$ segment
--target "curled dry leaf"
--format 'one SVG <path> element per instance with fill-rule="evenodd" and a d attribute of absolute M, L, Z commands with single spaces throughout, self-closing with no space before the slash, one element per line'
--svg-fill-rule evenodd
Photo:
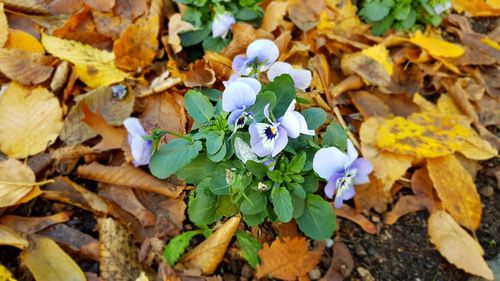
<path fill-rule="evenodd" d="M 66 83 L 68 79 L 68 75 L 70 71 L 70 66 L 68 62 L 66 61 L 62 61 L 57 67 L 55 71 L 54 76 L 50 84 L 50 89 L 54 92 L 58 92 Z"/>
<path fill-rule="evenodd" d="M 84 83 L 93 88 L 105 86 L 122 81 L 129 76 L 120 70 L 117 69 L 115 65 L 115 55 L 112 53 L 104 50 L 100 50 L 76 41 L 62 39 L 44 34 L 42 37 L 42 43 L 48 52 L 64 60 L 66 60 L 74 64 L 79 77 Z"/>
<path fill-rule="evenodd" d="M 238 215 L 231 218 L 227 221 L 209 237 L 200 244 L 186 254 L 181 258 L 181 262 L 188 268 L 200 268 L 203 274 L 211 275 L 215 270 L 223 258 L 228 246 L 238 227 L 241 219 Z"/>
<path fill-rule="evenodd" d="M 129 188 L 124 188 L 117 186 L 107 186 L 111 199 L 125 210 L 135 216 L 144 227 L 151 226 L 155 224 L 156 220 L 154 215 L 149 210 L 145 208 L 135 195 L 133 190 Z"/>
<path fill-rule="evenodd" d="M 54 60 L 46 56 L 40 54 L 17 49 L 0 49 L 0 71 L 11 79 L 25 85 L 34 85 L 39 84 L 47 80 L 51 75 L 54 69 L 51 65 Z"/>
<path fill-rule="evenodd" d="M 29 247 L 21 254 L 21 261 L 31 272 L 37 281 L 69 280 L 76 281 L 86 281 L 86 277 L 78 265 L 52 240 L 48 238 L 38 237 L 33 237 L 30 241 Z"/>
<path fill-rule="evenodd" d="M 257 266 L 257 277 L 262 278 L 269 275 L 275 278 L 286 280 L 296 280 L 296 278 L 305 275 L 316 267 L 320 260 L 323 249 L 322 247 L 318 247 L 311 251 L 308 246 L 308 241 L 303 237 L 297 236 L 299 237 L 286 237 L 275 240 L 269 247 L 269 244 L 265 243 L 259 252 L 259 256 L 262 262 Z"/>
<path fill-rule="evenodd" d="M 285 15 L 286 15 L 288 6 L 288 2 L 273 1 L 265 8 L 264 16 L 262 20 L 261 28 L 266 31 L 271 32 L 275 30 L 282 22 Z"/>
<path fill-rule="evenodd" d="M 394 206 L 391 211 L 387 213 L 384 217 L 384 223 L 391 225 L 395 223 L 399 218 L 407 214 L 421 210 L 425 209 L 425 206 L 421 199 L 415 196 L 409 195 L 401 196 Z"/>
<path fill-rule="evenodd" d="M 105 0 L 107 1 L 99 0 L 84 0 L 85 3 L 93 9 L 103 12 L 111 12 L 113 7 L 115 6 L 115 1 L 117 0 Z"/>
<path fill-rule="evenodd" d="M 365 49 L 360 52 L 352 54 L 347 54 L 342 57 L 341 64 L 342 71 L 347 75 L 357 74 L 363 78 L 367 83 L 383 87 L 388 86 L 391 80 L 391 76 L 393 72 L 393 63 L 386 48 L 382 45 L 377 45 L 372 47 Z"/>
<path fill-rule="evenodd" d="M 101 151 L 122 148 L 126 139 L 127 133 L 123 128 L 116 128 L 108 124 L 102 115 L 99 111 L 92 112 L 86 103 L 83 101 L 79 103 L 79 105 L 85 117 L 81 119 L 84 122 L 101 136 L 102 140 L 96 145 L 92 148 Z"/>
<path fill-rule="evenodd" d="M 99 241 L 91 236 L 82 232 L 75 228 L 70 227 L 65 224 L 57 224 L 41 231 L 39 234 L 46 236 L 52 239 L 57 242 L 66 246 L 77 253 L 90 258 L 96 261 L 100 260 L 99 259 Z"/>
<path fill-rule="evenodd" d="M 3 47 L 6 42 L 8 38 L 8 24 L 4 9 L 4 4 L 2 3 L 0 3 L 0 48 Z"/>
<path fill-rule="evenodd" d="M 333 256 L 329 267 L 327 271 L 320 281 L 341 281 L 348 277 L 351 273 L 354 267 L 354 261 L 352 256 L 347 246 L 343 243 L 339 241 L 335 241 L 333 248 Z"/>
<path fill-rule="evenodd" d="M 293 23 L 300 29 L 305 32 L 312 29 L 317 25 L 319 20 L 319 16 L 321 12 L 324 8 L 324 1 L 318 0 L 290 0 L 288 6 L 288 14 Z"/>
<path fill-rule="evenodd" d="M 429 217 L 428 224 L 428 230 L 431 242 L 436 246 L 439 251 L 448 261 L 467 272 L 484 278 L 488 280 L 493 280 L 493 273 L 483 258 L 483 250 L 478 242 L 472 238 L 469 234 L 456 223 L 450 215 L 443 211 L 437 211 Z"/>
<path fill-rule="evenodd" d="M 256 29 L 251 25 L 247 23 L 242 22 L 238 22 L 233 24 L 231 28 L 233 38 L 229 45 L 224 48 L 221 53 L 224 56 L 231 59 L 238 54 L 244 53 L 248 45 L 257 39 L 268 39 L 272 40 L 274 39 L 272 34 L 261 29 Z"/>
<path fill-rule="evenodd" d="M 464 11 L 471 15 L 475 17 L 480 16 L 496 16 L 500 15 L 500 8 L 497 2 L 493 1 L 483 0 L 477 0 L 473 1 L 469 0 L 453 0 L 452 3 L 455 10 L 460 13 Z"/>
<path fill-rule="evenodd" d="M 228 58 L 225 56 L 215 52 L 208 50 L 205 53 L 204 59 L 210 66 L 214 71 L 216 76 L 219 80 L 228 80 L 232 72 L 232 61 Z"/>
<path fill-rule="evenodd" d="M 138 168 L 125 164 L 121 166 L 105 166 L 94 162 L 87 165 L 83 165 L 78 168 L 77 172 L 79 176 L 104 183 L 126 187 L 139 189 L 151 192 L 162 194 L 168 197 L 177 198 L 183 189 L 168 182 L 160 180 Z"/>
<path fill-rule="evenodd" d="M 182 82 L 182 79 L 179 77 L 173 77 L 171 76 L 169 71 L 165 71 L 160 75 L 152 80 L 148 88 L 140 90 L 138 94 L 136 91 L 136 97 L 146 97 L 155 93 L 159 93 L 163 92 L 172 87 Z"/>
<path fill-rule="evenodd" d="M 474 230 L 478 228 L 481 221 L 482 209 L 481 201 L 472 178 L 456 158 L 452 155 L 447 156 L 427 159 L 427 168 L 435 189 L 442 202 L 445 209 L 458 223 L 469 229 Z"/>
<path fill-rule="evenodd" d="M 13 81 L 0 99 L 0 132 L 0 149 L 11 158 L 23 158 L 44 151 L 46 147 L 53 143 L 57 138 L 62 127 L 62 110 L 56 97 L 46 89 L 41 87 L 33 88 L 27 88 Z"/>
<path fill-rule="evenodd" d="M 35 176 L 32 170 L 26 165 L 15 159 L 9 159 L 4 161 L 0 162 L 0 208 L 14 205 L 27 194 L 32 190 L 35 184 Z"/>
<path fill-rule="evenodd" d="M 69 112 L 64 121 L 64 125 L 61 132 L 61 139 L 68 145 L 79 144 L 93 137 L 97 136 L 97 132 L 93 130 L 84 122 L 82 122 L 82 118 L 84 118 L 84 114 L 80 106 L 80 102 L 85 102 L 89 107 L 92 112 L 99 111 L 108 124 L 116 126 L 122 125 L 123 121 L 130 116 L 133 110 L 134 102 L 134 97 L 132 94 L 128 94 L 122 99 L 114 98 L 110 87 L 102 87 L 94 90 L 86 94 L 78 96 L 75 100 L 77 102 Z"/>
<path fill-rule="evenodd" d="M 135 72 L 143 70 L 151 64 L 155 57 L 159 44 L 157 38 L 159 30 L 159 19 L 156 15 L 152 17 L 142 18 L 135 23 L 129 26 L 124 31 L 119 39 L 114 42 L 113 51 L 116 56 L 116 65 L 122 69 Z"/>
<path fill-rule="evenodd" d="M 41 43 L 32 35 L 26 32 L 19 30 L 9 29 L 8 37 L 7 41 L 4 46 L 5 48 L 12 49 L 18 49 L 37 53 L 44 54 L 45 50 Z"/>
<path fill-rule="evenodd" d="M 427 168 L 422 168 L 416 171 L 415 171 L 411 179 L 411 189 L 415 195 L 427 209 L 430 213 L 434 213 L 438 209 L 442 208 L 441 204 L 438 198 L 434 194 L 433 184 L 428 172 Z"/>
<path fill-rule="evenodd" d="M 168 28 L 168 42 L 172 47 L 172 48 L 176 54 L 182 50 L 181 41 L 179 34 L 185 32 L 196 30 L 193 25 L 185 21 L 183 21 L 180 12 L 172 15 L 169 19 Z"/>
<path fill-rule="evenodd" d="M 213 84 L 216 80 L 215 71 L 203 60 L 198 60 L 190 65 L 188 72 L 185 73 L 184 82 L 185 86 L 189 87 L 193 87 L 208 86 Z"/>
<path fill-rule="evenodd" d="M 392 200 L 384 190 L 384 183 L 371 174 L 369 183 L 362 185 L 355 185 L 356 195 L 354 198 L 355 207 L 358 212 L 363 212 L 368 213 L 371 208 L 375 209 L 379 213 L 384 213 L 387 208 L 387 204 Z"/>
<path fill-rule="evenodd" d="M 138 250 L 126 229 L 112 218 L 102 218 L 98 220 L 100 248 L 100 273 L 101 277 L 104 281 L 125 280 L 135 280 L 140 274 L 142 270 L 138 257 Z"/>
<path fill-rule="evenodd" d="M 24 236 L 24 235 L 6 226 L 2 225 L 0 225 L 0 245 L 6 245 L 16 247 L 20 249 L 24 249 L 28 247 L 29 243 L 28 241 Z"/>
<path fill-rule="evenodd" d="M 71 212 L 60 212 L 53 215 L 41 217 L 25 217 L 13 215 L 5 215 L 0 218 L 0 223 L 9 227 L 23 233 L 29 234 L 33 234 L 53 225 L 61 223 L 66 222 L 71 218 Z"/>
<path fill-rule="evenodd" d="M 372 234 L 376 234 L 377 232 L 377 227 L 363 215 L 354 209 L 349 206 L 345 204 L 344 203 L 341 207 L 335 210 L 335 214 L 339 217 L 341 217 L 349 220 L 359 225 L 362 229 L 368 233 Z"/>
<path fill-rule="evenodd" d="M 5 8 L 16 11 L 20 12 L 24 12 L 30 14 L 46 15 L 49 14 L 49 11 L 45 5 L 44 1 L 38 0 L 3 0 L 3 1 Z"/>

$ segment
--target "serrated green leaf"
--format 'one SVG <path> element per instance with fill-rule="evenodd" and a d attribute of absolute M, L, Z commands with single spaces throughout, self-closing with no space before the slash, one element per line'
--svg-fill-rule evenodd
<path fill-rule="evenodd" d="M 249 172 L 251 173 L 258 178 L 261 179 L 266 175 L 269 169 L 263 164 L 261 163 L 250 160 L 246 162 L 246 166 Z"/>
<path fill-rule="evenodd" d="M 258 254 L 259 250 L 263 247 L 261 243 L 254 237 L 246 232 L 238 231 L 236 235 L 241 252 L 240 253 L 243 258 L 254 268 L 258 265 L 260 261 Z"/>
<path fill-rule="evenodd" d="M 308 194 L 306 198 L 304 210 L 302 215 L 296 219 L 300 230 L 306 234 L 309 237 L 316 240 L 324 240 L 329 238 L 333 235 L 335 228 L 335 216 L 332 205 L 319 196 L 312 194 Z"/>
<path fill-rule="evenodd" d="M 217 166 L 216 163 L 208 159 L 206 154 L 203 153 L 198 155 L 195 159 L 176 173 L 176 176 L 184 180 L 189 184 L 199 184 L 203 180 L 208 177 L 210 177 L 213 172 Z"/>
<path fill-rule="evenodd" d="M 215 195 L 209 191 L 210 178 L 207 178 L 199 184 L 194 192 L 190 195 L 188 207 L 188 211 L 189 219 L 196 225 L 202 227 L 212 223 L 220 219 L 216 212 L 217 199 Z"/>
<path fill-rule="evenodd" d="M 166 144 L 161 146 L 159 150 L 152 156 L 149 166 L 152 174 L 160 179 L 164 179 L 175 173 L 190 163 L 193 159 L 197 157 L 202 148 L 202 145 L 200 141 L 196 141 L 192 142 L 185 139 L 179 138 L 170 141 Z"/>
<path fill-rule="evenodd" d="M 263 193 L 258 191 L 251 194 L 246 198 L 244 198 L 240 206 L 240 211 L 245 214 L 252 215 L 254 215 L 264 211 L 267 205 L 267 196 Z"/>
<path fill-rule="evenodd" d="M 203 232 L 200 228 L 199 230 L 194 230 L 185 232 L 171 239 L 165 248 L 163 254 L 167 262 L 170 266 L 174 266 L 177 261 L 184 252 L 187 247 L 188 247 L 190 242 L 193 237 L 202 233 Z"/>
<path fill-rule="evenodd" d="M 286 168 L 287 174 L 295 174 L 299 173 L 303 170 L 306 160 L 306 154 L 305 152 L 301 152 L 300 154 L 294 156 L 287 166 Z"/>
<path fill-rule="evenodd" d="M 185 94 L 184 98 L 186 109 L 189 115 L 197 122 L 201 124 L 207 123 L 211 120 L 214 115 L 215 110 L 208 98 L 201 93 L 194 90 L 190 90 Z"/>

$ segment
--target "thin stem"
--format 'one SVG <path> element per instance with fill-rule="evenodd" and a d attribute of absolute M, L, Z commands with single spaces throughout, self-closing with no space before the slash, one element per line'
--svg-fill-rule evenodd
<path fill-rule="evenodd" d="M 191 142 L 193 142 L 193 139 L 190 137 L 183 135 L 180 134 L 176 132 L 164 130 L 161 130 L 161 132 L 167 134 L 175 136 L 179 138 L 181 138 L 187 140 Z"/>

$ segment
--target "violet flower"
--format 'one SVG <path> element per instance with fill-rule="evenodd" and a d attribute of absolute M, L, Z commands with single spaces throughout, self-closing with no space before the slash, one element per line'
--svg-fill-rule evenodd
<path fill-rule="evenodd" d="M 332 199 L 336 190 L 334 204 L 335 208 L 340 208 L 345 200 L 351 199 L 355 195 L 354 184 L 364 184 L 369 182 L 368 175 L 372 172 L 373 168 L 372 164 L 365 158 L 358 158 L 358 153 L 350 140 L 348 140 L 347 149 L 347 155 L 335 147 L 321 148 L 315 155 L 313 161 L 313 169 L 319 176 L 327 181 L 325 188 L 325 194 Z"/>
<path fill-rule="evenodd" d="M 146 165 L 149 164 L 152 152 L 152 141 L 144 138 L 148 136 L 144 129 L 137 118 L 127 118 L 123 123 L 128 133 L 128 142 L 130 146 L 133 159 L 132 163 L 136 166 Z"/>
<path fill-rule="evenodd" d="M 310 70 L 300 69 L 295 69 L 289 64 L 285 62 L 281 62 L 277 61 L 268 69 L 267 76 L 270 81 L 273 81 L 277 77 L 283 74 L 289 74 L 292 78 L 294 82 L 295 87 L 303 91 L 308 88 L 310 84 L 312 79 L 312 75 Z"/>
<path fill-rule="evenodd" d="M 278 48 L 274 42 L 270 40 L 266 39 L 260 39 L 251 43 L 247 48 L 246 52 L 246 56 L 242 55 L 237 55 L 233 60 L 232 64 L 232 68 L 238 75 L 253 76 L 258 76 L 259 73 L 265 71 L 276 61 L 279 56 L 279 52 Z"/>
<path fill-rule="evenodd" d="M 448 0 L 441 3 L 436 4 L 433 8 L 434 12 L 438 15 L 440 15 L 451 8 L 452 4 L 450 0 Z"/>
<path fill-rule="evenodd" d="M 252 148 L 252 151 L 260 157 L 265 157 L 269 156 L 274 157 L 284 149 L 288 142 L 288 137 L 295 138 L 301 134 L 314 135 L 314 130 L 309 130 L 304 117 L 298 112 L 294 110 L 296 102 L 297 101 L 293 100 L 284 115 L 276 120 L 276 122 L 271 121 L 269 117 L 269 103 L 264 109 L 264 113 L 270 124 L 264 123 L 254 123 L 249 126 L 250 140 Z"/>
<path fill-rule="evenodd" d="M 232 25 L 236 22 L 233 16 L 228 12 L 223 12 L 225 13 L 220 13 L 216 14 L 212 23 L 212 34 L 213 38 L 222 37 L 220 38 L 225 38 L 227 35 Z"/>
<path fill-rule="evenodd" d="M 227 81 L 227 86 L 222 95 L 222 109 L 226 112 L 230 113 L 228 119 L 228 123 L 231 125 L 236 122 L 236 128 L 242 127 L 245 123 L 249 115 L 246 111 L 246 109 L 255 103 L 257 94 L 260 92 L 261 88 L 260 82 L 252 78 L 238 77 L 240 78 L 234 78 L 233 81 Z"/>

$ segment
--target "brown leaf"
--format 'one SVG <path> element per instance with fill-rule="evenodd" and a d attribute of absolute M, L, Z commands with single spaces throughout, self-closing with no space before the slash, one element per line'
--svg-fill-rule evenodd
<path fill-rule="evenodd" d="M 232 61 L 228 58 L 225 56 L 215 52 L 209 50 L 205 52 L 204 59 L 210 66 L 214 71 L 217 78 L 217 79 L 222 80 L 227 80 L 229 79 L 232 72 Z"/>
<path fill-rule="evenodd" d="M 70 227 L 65 224 L 57 224 L 41 231 L 39 234 L 46 236 L 54 240 L 60 244 L 62 244 L 79 254 L 97 261 L 99 260 L 99 241 L 91 236 L 82 232 L 75 228 Z"/>
<path fill-rule="evenodd" d="M 0 245 L 6 245 L 16 247 L 20 249 L 24 249 L 28 247 L 29 243 L 28 241 L 24 236 L 24 235 L 6 226 L 2 225 L 0 225 Z"/>
<path fill-rule="evenodd" d="M 115 14 L 119 15 L 130 20 L 134 20 L 138 17 L 142 15 L 147 12 L 148 6 L 148 1 L 146 0 L 116 0 L 115 6 L 113 10 Z"/>
<path fill-rule="evenodd" d="M 286 15 L 288 6 L 288 2 L 273 1 L 266 7 L 262 21 L 261 28 L 266 31 L 271 32 L 275 30 L 279 26 L 283 20 L 284 16 Z"/>
<path fill-rule="evenodd" d="M 233 36 L 231 43 L 222 50 L 221 53 L 224 56 L 231 59 L 238 54 L 245 52 L 248 45 L 257 39 L 273 39 L 273 35 L 265 31 L 260 29 L 256 29 L 251 25 L 247 23 L 242 22 L 238 22 L 232 25 L 231 29 Z"/>
<path fill-rule="evenodd" d="M 66 222 L 71 218 L 71 212 L 60 212 L 53 215 L 41 217 L 25 217 L 13 215 L 5 215 L 0 218 L 0 223 L 18 231 L 28 234 L 33 234 L 53 225 L 61 223 Z"/>
<path fill-rule="evenodd" d="M 21 12 L 25 12 L 29 14 L 34 14 L 45 15 L 49 14 L 49 11 L 42 0 L 3 0 L 5 7 L 6 8 L 10 10 L 20 11 Z"/>
<path fill-rule="evenodd" d="M 342 208 L 335 209 L 335 214 L 339 217 L 341 217 L 349 220 L 359 225 L 366 232 L 372 234 L 376 234 L 377 232 L 377 227 L 370 221 L 364 216 L 360 213 L 356 211 L 356 210 L 345 204 L 344 204 L 340 207 Z"/>
<path fill-rule="evenodd" d="M 303 31 L 307 31 L 315 27 L 318 23 L 319 19 L 319 15 L 324 8 L 324 1 L 318 0 L 290 0 L 288 7 L 288 14 L 293 23 L 300 29 Z"/>
<path fill-rule="evenodd" d="M 441 205 L 438 198 L 435 197 L 434 192 L 433 185 L 432 181 L 429 176 L 427 168 L 422 168 L 416 171 L 415 171 L 411 179 L 411 189 L 415 195 L 427 209 L 431 213 L 435 212 L 437 209 L 441 209 Z"/>
<path fill-rule="evenodd" d="M 185 73 L 184 82 L 185 86 L 189 87 L 193 87 L 208 86 L 213 84 L 216 80 L 215 73 L 213 69 L 203 60 L 198 60 L 190 65 L 188 72 Z"/>
<path fill-rule="evenodd" d="M 86 277 L 80 268 L 55 242 L 48 238 L 38 237 L 34 237 L 30 242 L 28 249 L 23 252 L 21 256 L 21 261 L 31 272 L 37 281 L 69 280 L 78 281 L 86 281 Z"/>
<path fill-rule="evenodd" d="M 180 33 L 196 30 L 193 25 L 185 21 L 183 21 L 180 13 L 176 13 L 169 18 L 168 29 L 168 42 L 172 47 L 173 50 L 176 54 L 182 50 L 181 40 L 179 36 Z"/>
<path fill-rule="evenodd" d="M 118 186 L 106 186 L 105 188 L 108 192 L 111 200 L 118 204 L 121 208 L 135 216 L 144 227 L 150 226 L 154 225 L 156 221 L 155 217 L 149 210 L 145 208 L 142 204 L 136 197 L 133 190 L 129 188 L 122 188 Z"/>
<path fill-rule="evenodd" d="M 378 179 L 373 175 L 371 175 L 369 183 L 362 185 L 355 185 L 356 195 L 354 198 L 355 207 L 358 212 L 363 212 L 368 213 L 371 208 L 375 209 L 379 213 L 384 213 L 387 209 L 387 204 L 392 200 L 386 191 L 384 193 L 384 186 L 383 182 Z"/>
<path fill-rule="evenodd" d="M 353 103 L 360 112 L 365 119 L 369 117 L 375 116 L 386 117 L 390 117 L 393 115 L 390 108 L 379 98 L 377 96 L 366 91 L 356 91 L 349 94 L 352 99 Z"/>
<path fill-rule="evenodd" d="M 8 159 L 0 162 L 0 208 L 10 206 L 15 204 L 33 189 L 35 182 L 35 176 L 32 170 L 26 165 L 15 159 Z"/>
<path fill-rule="evenodd" d="M 100 248 L 100 269 L 101 277 L 104 281 L 121 280 L 135 280 L 143 270 L 138 259 L 138 250 L 137 248 L 131 239 L 129 234 L 125 228 L 117 222 L 111 218 L 102 218 L 98 220 Z"/>
<path fill-rule="evenodd" d="M 421 200 L 415 196 L 409 195 L 401 196 L 394 206 L 391 211 L 387 213 L 384 217 L 384 223 L 391 225 L 395 223 L 399 218 L 407 214 L 421 210 L 422 210 L 426 207 Z"/>
<path fill-rule="evenodd" d="M 329 267 L 327 271 L 324 276 L 319 281 L 341 281 L 348 277 L 351 273 L 354 267 L 354 261 L 352 256 L 349 250 L 345 244 L 339 241 L 335 241 L 333 248 L 333 256 Z"/>
<path fill-rule="evenodd" d="M 137 72 L 141 71 L 148 67 L 154 59 L 159 45 L 157 38 L 159 30 L 159 19 L 156 15 L 152 17 L 144 18 L 140 19 L 135 23 L 131 25 L 122 33 L 120 38 L 114 42 L 113 51 L 116 56 L 116 65 L 120 68 L 130 71 Z"/>
<path fill-rule="evenodd" d="M 4 10 L 4 4 L 2 3 L 0 3 L 0 48 L 3 47 L 6 42 L 8 38 L 8 24 L 6 16 Z"/>
<path fill-rule="evenodd" d="M 101 151 L 122 148 L 126 139 L 127 133 L 123 128 L 117 128 L 110 126 L 99 111 L 92 112 L 87 104 L 83 100 L 79 105 L 84 116 L 81 120 L 87 124 L 91 128 L 99 134 L 103 139 L 96 145 L 92 148 Z"/>
<path fill-rule="evenodd" d="M 203 274 L 210 275 L 213 273 L 223 258 L 227 248 L 239 225 L 241 219 L 238 215 L 231 218 L 227 221 L 210 236 L 200 244 L 186 254 L 181 258 L 181 262 L 188 268 L 200 268 Z"/>
<path fill-rule="evenodd" d="M 111 12 L 115 4 L 115 0 L 84 0 L 86 4 L 92 8 L 93 9 L 98 10 L 102 12 Z"/>
<path fill-rule="evenodd" d="M 179 187 L 167 182 L 158 179 L 138 168 L 129 165 L 115 166 L 105 166 L 94 162 L 87 165 L 83 165 L 78 168 L 77 172 L 80 177 L 102 182 L 109 184 L 139 189 L 151 192 L 162 194 L 168 197 L 177 198 L 183 189 Z"/>
<path fill-rule="evenodd" d="M 334 98 L 347 91 L 352 90 L 356 90 L 361 88 L 365 85 L 362 78 L 358 75 L 354 74 L 349 76 L 336 85 L 332 88 L 331 93 L 332 98 Z"/>
<path fill-rule="evenodd" d="M 275 240 L 270 246 L 266 242 L 263 247 L 259 252 L 259 256 L 262 262 L 257 266 L 257 277 L 262 278 L 267 275 L 284 280 L 296 280 L 297 277 L 305 275 L 316 267 L 320 260 L 322 253 L 322 248 L 317 248 L 311 251 L 309 251 L 308 242 L 305 237 L 294 237 L 290 238 L 287 237 Z"/>
<path fill-rule="evenodd" d="M 443 211 L 437 211 L 429 217 L 428 226 L 428 230 L 431 242 L 436 246 L 439 251 L 448 261 L 467 272 L 484 278 L 490 280 L 494 278 L 493 273 L 482 257 L 484 253 L 479 243 L 475 240 L 463 229 L 456 223 L 450 215 Z"/>
<path fill-rule="evenodd" d="M 442 157 L 426 159 L 429 175 L 433 183 L 438 195 L 441 200 L 446 211 L 460 224 L 472 230 L 476 230 L 481 222 L 482 208 L 481 201 L 472 178 L 456 158 L 452 155 Z"/>

